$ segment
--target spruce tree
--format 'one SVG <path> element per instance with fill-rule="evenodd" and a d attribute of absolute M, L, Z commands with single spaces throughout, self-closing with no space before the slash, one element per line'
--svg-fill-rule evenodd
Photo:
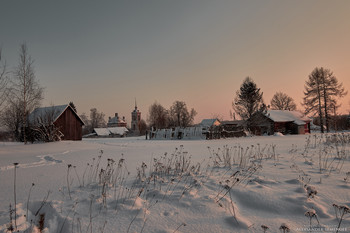
<path fill-rule="evenodd" d="M 240 116 L 242 120 L 247 120 L 248 126 L 249 128 L 251 123 L 250 120 L 254 113 L 258 112 L 264 105 L 263 102 L 263 97 L 262 99 L 263 94 L 252 79 L 248 76 L 243 82 L 240 88 L 236 93 L 236 96 L 232 104 L 233 110 Z"/>

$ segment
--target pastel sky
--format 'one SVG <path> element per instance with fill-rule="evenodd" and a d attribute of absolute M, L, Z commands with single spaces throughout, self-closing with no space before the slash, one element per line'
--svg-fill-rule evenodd
<path fill-rule="evenodd" d="M 198 113 L 196 121 L 218 115 L 228 120 L 232 101 L 245 77 L 250 76 L 262 90 L 265 102 L 269 103 L 275 92 L 282 91 L 294 98 L 300 110 L 305 81 L 315 67 L 323 67 L 331 69 L 347 90 L 350 90 L 350 1 L 296 0 L 292 1 L 252 0 L 247 1 L 219 0 L 179 0 L 71 1 L 29 1 L 7 0 L 0 3 L 0 45 L 3 51 L 3 56 L 10 68 L 17 66 L 20 43 L 26 42 L 29 52 L 35 61 L 36 76 L 41 85 L 45 87 L 45 98 L 43 105 L 59 105 L 74 101 L 79 113 L 89 113 L 89 109 L 95 107 L 106 114 L 106 119 L 117 111 L 120 116 L 126 116 L 129 124 L 135 98 L 142 113 L 142 118 L 147 119 L 148 107 L 156 101 L 168 108 L 176 100 L 186 101 L 188 108 L 195 108 Z M 342 99 L 341 112 L 349 112 L 350 94 Z"/>

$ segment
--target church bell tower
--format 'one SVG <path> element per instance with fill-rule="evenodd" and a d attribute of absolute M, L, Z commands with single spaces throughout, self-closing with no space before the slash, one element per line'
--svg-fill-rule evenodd
<path fill-rule="evenodd" d="M 137 105 L 136 100 L 135 98 L 135 108 L 131 113 L 131 130 L 138 134 L 140 133 L 139 127 L 141 119 L 141 112 L 137 109 Z"/>

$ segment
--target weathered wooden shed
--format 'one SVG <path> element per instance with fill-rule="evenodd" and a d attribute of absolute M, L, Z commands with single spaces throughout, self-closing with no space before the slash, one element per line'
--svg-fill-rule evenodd
<path fill-rule="evenodd" d="M 303 134 L 311 132 L 310 125 L 311 119 L 305 116 L 299 111 L 277 110 L 269 110 L 265 113 L 260 112 L 254 115 L 252 118 L 253 125 L 252 130 L 255 134 L 261 135 L 266 134 L 271 135 L 277 132 L 284 134 Z"/>
<path fill-rule="evenodd" d="M 62 135 L 61 140 L 82 140 L 82 127 L 84 123 L 77 113 L 72 109 L 70 105 L 61 105 L 59 106 L 55 106 L 36 108 L 29 116 L 29 121 L 35 123 L 40 119 L 41 122 L 47 123 L 52 122 L 58 128 Z"/>

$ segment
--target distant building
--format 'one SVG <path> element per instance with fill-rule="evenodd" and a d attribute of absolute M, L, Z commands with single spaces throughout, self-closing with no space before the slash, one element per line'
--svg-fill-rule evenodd
<path fill-rule="evenodd" d="M 202 128 L 202 133 L 206 135 L 206 139 L 217 139 L 221 138 L 221 126 L 220 128 L 221 123 L 218 119 L 214 118 L 216 119 L 203 119 L 200 124 L 200 125 Z"/>
<path fill-rule="evenodd" d="M 141 112 L 137 109 L 137 105 L 135 100 L 135 108 L 131 113 L 131 129 L 135 134 L 139 134 L 140 132 L 140 126 L 141 116 Z"/>
<path fill-rule="evenodd" d="M 109 117 L 108 124 L 107 122 L 107 127 L 126 127 L 127 125 L 124 115 L 122 119 L 119 118 L 118 113 L 117 114 L 116 112 L 114 117 Z"/>
<path fill-rule="evenodd" d="M 127 135 L 128 131 L 126 127 L 109 127 L 107 128 L 94 128 L 93 133 L 85 136 L 87 137 L 124 137 Z"/>
<path fill-rule="evenodd" d="M 36 108 L 28 117 L 30 123 L 34 125 L 39 124 L 37 123 L 44 124 L 49 124 L 53 123 L 59 130 L 62 136 L 61 139 L 64 140 L 82 140 L 82 127 L 84 123 L 78 115 L 72 108 L 70 105 L 59 105 L 61 106 L 56 106 Z"/>
<path fill-rule="evenodd" d="M 245 126 L 246 122 L 243 120 L 236 120 L 232 121 L 221 121 L 221 135 L 226 138 L 229 137 L 239 137 L 246 136 L 246 134 L 244 131 Z"/>
<path fill-rule="evenodd" d="M 260 135 L 266 134 L 268 135 L 272 135 L 277 132 L 284 134 L 301 134 L 310 133 L 310 125 L 311 119 L 307 117 L 302 113 L 298 111 L 278 110 L 269 110 L 265 113 L 260 112 L 254 115 L 252 120 L 253 124 L 252 130 L 255 134 Z"/>
<path fill-rule="evenodd" d="M 191 139 L 205 139 L 206 137 L 206 132 L 205 130 L 203 134 L 203 130 L 201 126 L 198 126 L 194 127 L 188 127 L 184 128 L 178 127 L 167 129 L 161 129 L 151 130 L 150 133 L 150 139 L 163 140 L 170 140 Z"/>
<path fill-rule="evenodd" d="M 220 125 L 221 124 L 219 120 L 217 119 L 203 119 L 200 124 L 200 126 L 201 126 L 206 129 L 212 128 Z"/>

